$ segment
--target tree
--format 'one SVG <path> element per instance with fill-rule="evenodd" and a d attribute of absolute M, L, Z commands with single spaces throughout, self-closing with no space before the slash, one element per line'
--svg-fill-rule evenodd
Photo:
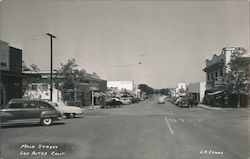
<path fill-rule="evenodd" d="M 22 94 L 24 95 L 26 91 L 28 88 L 29 84 L 36 82 L 38 80 L 35 78 L 24 78 L 22 81 Z M 26 63 L 24 62 L 26 61 L 22 61 L 22 71 L 28 71 L 37 72 L 41 70 L 39 69 L 38 65 L 32 64 L 31 63 L 30 67 L 27 67 Z"/>
<path fill-rule="evenodd" d="M 63 83 L 62 87 L 59 88 L 60 90 L 64 92 L 65 90 L 70 89 L 74 89 L 77 84 L 77 79 L 79 76 L 78 77 L 79 71 L 77 68 L 78 65 L 77 64 L 75 59 L 73 58 L 74 59 L 69 59 L 66 63 L 66 64 L 61 63 L 60 65 L 61 65 L 59 69 L 56 70 L 57 73 L 62 75 L 63 77 Z"/>
<path fill-rule="evenodd" d="M 160 94 L 165 95 L 170 95 L 170 89 L 168 88 L 162 88 L 164 89 L 160 89 Z"/>
<path fill-rule="evenodd" d="M 25 62 L 26 61 L 22 61 L 22 71 L 30 71 L 30 68 L 28 68 Z"/>
<path fill-rule="evenodd" d="M 27 67 L 26 62 L 24 61 L 22 61 L 22 71 L 32 71 L 37 72 L 41 70 L 39 69 L 38 65 L 34 64 L 31 64 L 30 67 Z"/>
<path fill-rule="evenodd" d="M 32 71 L 39 72 L 37 71 L 41 71 L 40 70 L 37 65 L 33 64 L 30 65 L 32 66 L 30 66 Z"/>
<path fill-rule="evenodd" d="M 243 93 L 248 93 L 249 89 L 249 81 L 248 83 L 249 75 L 249 67 L 250 62 L 249 57 L 244 57 L 244 56 L 247 52 L 247 50 L 243 48 L 239 47 L 238 46 L 231 54 L 231 59 L 227 66 L 229 71 L 226 73 L 225 78 L 225 87 L 227 91 L 227 93 L 236 94 L 238 94 L 239 99 L 240 99 L 240 94 Z M 240 101 L 241 100 L 238 100 L 238 108 L 240 103 Z"/>
<path fill-rule="evenodd" d="M 64 100 L 70 99 L 69 95 L 70 94 L 66 93 L 69 89 L 79 89 L 81 83 L 88 83 L 89 81 L 90 80 L 86 79 L 87 73 L 85 69 L 81 69 L 81 70 L 78 69 L 78 65 L 76 61 L 76 59 L 72 58 L 74 59 L 69 59 L 65 64 L 61 63 L 60 65 L 61 65 L 59 69 L 56 70 L 57 74 L 58 74 L 63 77 L 60 80 L 61 84 L 57 84 L 60 91 L 62 91 L 62 95 Z M 96 72 L 95 75 L 97 76 Z M 58 80 L 57 83 L 59 82 Z"/>
<path fill-rule="evenodd" d="M 141 92 L 147 93 L 145 94 L 150 95 L 154 93 L 154 89 L 150 87 L 145 84 L 141 84 L 137 87 L 141 90 Z"/>

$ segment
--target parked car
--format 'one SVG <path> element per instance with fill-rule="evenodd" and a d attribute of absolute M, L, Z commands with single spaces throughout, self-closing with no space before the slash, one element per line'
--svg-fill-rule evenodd
<path fill-rule="evenodd" d="M 58 119 L 61 115 L 62 114 L 53 107 L 53 106 L 48 103 L 44 101 L 37 100 L 21 99 L 12 99 L 9 103 L 2 108 L 0 110 L 0 115 L 1 123 L 15 122 L 17 123 L 22 122 L 37 121 L 41 123 L 42 125 L 47 126 L 52 125 L 54 121 Z"/>
<path fill-rule="evenodd" d="M 198 104 L 197 100 L 196 102 L 194 98 L 185 96 L 185 97 L 178 98 L 180 99 L 176 101 L 176 105 L 180 106 L 181 107 L 193 107 L 198 105 Z"/>
<path fill-rule="evenodd" d="M 123 104 L 119 99 L 115 98 L 111 98 L 105 102 L 105 106 L 102 106 L 106 108 L 107 107 L 111 106 L 115 107 L 119 107 Z"/>
<path fill-rule="evenodd" d="M 138 103 L 142 100 L 140 98 L 134 97 L 132 99 L 131 97 L 131 102 L 134 103 Z"/>
<path fill-rule="evenodd" d="M 173 99 L 173 104 L 178 105 L 179 103 L 182 99 L 182 97 L 180 97 L 176 98 L 174 101 Z"/>
<path fill-rule="evenodd" d="M 187 105 L 190 107 L 197 107 L 198 103 L 193 97 L 188 97 L 187 100 Z"/>
<path fill-rule="evenodd" d="M 130 99 L 128 98 L 120 98 L 119 100 L 123 103 L 121 104 L 127 105 L 132 103 Z"/>
<path fill-rule="evenodd" d="M 75 116 L 80 114 L 84 113 L 84 109 L 76 106 L 68 106 L 64 104 L 66 103 L 60 102 L 50 102 L 50 104 L 56 108 L 62 115 L 67 117 L 68 118 L 75 118 Z"/>
<path fill-rule="evenodd" d="M 187 100 L 186 98 L 181 97 L 181 99 L 180 97 L 178 101 L 177 99 L 176 105 L 180 107 L 188 107 Z"/>

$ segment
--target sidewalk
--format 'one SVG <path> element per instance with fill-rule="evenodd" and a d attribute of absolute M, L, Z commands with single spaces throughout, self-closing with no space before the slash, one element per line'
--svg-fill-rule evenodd
<path fill-rule="evenodd" d="M 210 110 L 224 110 L 220 107 L 213 107 L 206 105 L 202 104 L 198 104 L 198 108 L 199 107 Z"/>
<path fill-rule="evenodd" d="M 250 106 L 242 108 L 243 107 L 239 108 L 231 108 L 233 107 L 227 108 L 217 107 L 213 107 L 206 105 L 202 104 L 198 104 L 198 107 L 210 110 L 240 110 L 240 109 L 244 110 L 242 109 L 246 110 L 250 110 Z"/>

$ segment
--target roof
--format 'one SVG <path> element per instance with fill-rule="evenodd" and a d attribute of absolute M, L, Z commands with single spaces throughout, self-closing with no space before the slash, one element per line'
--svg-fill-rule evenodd
<path fill-rule="evenodd" d="M 21 73 L 8 71 L 4 70 L 0 70 L 1 74 L 1 76 L 15 77 L 26 78 L 40 78 L 41 76 L 42 75 L 35 74 L 31 74 Z"/>

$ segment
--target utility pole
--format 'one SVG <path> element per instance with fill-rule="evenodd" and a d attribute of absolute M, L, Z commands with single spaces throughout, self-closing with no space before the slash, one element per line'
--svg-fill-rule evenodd
<path fill-rule="evenodd" d="M 50 38 L 50 49 L 51 47 L 50 51 L 51 55 L 49 56 L 51 56 L 50 71 L 50 99 L 52 102 L 53 88 L 53 38 L 55 38 L 57 37 L 50 33 L 45 34 L 48 35 Z"/>

